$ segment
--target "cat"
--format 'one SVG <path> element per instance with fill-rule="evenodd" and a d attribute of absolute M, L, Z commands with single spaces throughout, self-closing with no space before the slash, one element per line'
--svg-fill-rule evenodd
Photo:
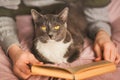
<path fill-rule="evenodd" d="M 34 28 L 34 32 L 33 47 L 33 52 L 37 58 L 41 61 L 45 62 L 46 63 L 70 63 L 76 60 L 79 56 L 81 51 L 82 51 L 84 42 L 84 38 L 86 34 L 85 34 L 87 23 L 83 10 L 83 6 L 82 6 L 81 2 L 77 1 L 75 2 L 73 4 L 73 2 L 68 5 L 70 6 L 65 7 L 62 11 L 57 14 L 44 14 L 44 15 L 37 11 L 33 9 L 32 8 L 31 12 L 35 27 Z"/>

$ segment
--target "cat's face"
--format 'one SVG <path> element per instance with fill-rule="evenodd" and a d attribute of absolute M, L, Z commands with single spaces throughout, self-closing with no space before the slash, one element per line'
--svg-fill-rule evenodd
<path fill-rule="evenodd" d="M 35 23 L 35 37 L 39 38 L 41 41 L 46 42 L 48 40 L 52 40 L 59 41 L 64 39 L 65 38 L 67 29 L 66 30 L 67 26 L 66 24 L 67 20 L 68 12 L 68 8 L 66 8 L 57 15 L 50 14 L 44 15 L 43 15 L 39 13 L 35 10 L 31 10 L 32 15 L 34 23 Z"/>

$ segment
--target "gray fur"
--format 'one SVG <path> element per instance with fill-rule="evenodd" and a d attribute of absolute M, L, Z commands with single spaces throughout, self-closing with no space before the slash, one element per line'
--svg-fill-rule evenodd
<path fill-rule="evenodd" d="M 86 21 L 84 15 L 82 8 L 83 10 L 83 8 L 81 4 L 77 2 L 74 2 L 74 4 L 70 4 L 69 7 L 64 8 L 60 13 L 56 14 L 49 14 L 43 15 L 35 10 L 33 10 L 31 11 L 35 25 L 35 31 L 34 44 L 33 48 L 39 60 L 41 60 L 45 62 L 59 63 L 63 63 L 63 62 L 67 63 L 68 62 L 72 62 L 78 58 L 81 50 L 82 50 L 83 45 L 84 41 L 84 38 L 85 34 L 84 34 L 87 22 Z M 56 26 L 59 25 L 60 27 L 60 29 L 55 31 L 54 28 L 53 30 L 54 26 Z M 44 26 L 42 25 L 46 26 L 46 31 L 41 30 L 41 26 Z M 55 49 L 50 49 L 52 47 Z M 64 53 L 62 53 L 58 52 L 60 51 Z M 49 51 L 45 52 L 47 51 L 46 50 L 51 50 Z M 44 45 L 45 47 L 45 48 L 43 47 Z M 48 49 L 46 48 L 50 48 L 49 49 Z M 50 55 L 51 57 L 48 56 Z M 45 50 L 43 50 L 44 48 Z M 59 48 L 56 48 L 57 47 Z M 49 53 L 50 52 L 52 53 Z M 53 53 L 55 54 L 52 54 Z M 57 53 L 59 54 L 56 54 Z M 57 61 L 59 62 L 56 62 Z"/>

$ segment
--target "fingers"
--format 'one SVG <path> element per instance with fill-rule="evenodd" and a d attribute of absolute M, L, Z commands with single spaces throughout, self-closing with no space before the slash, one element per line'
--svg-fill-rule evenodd
<path fill-rule="evenodd" d="M 115 64 L 118 64 L 120 61 L 120 55 L 118 53 L 116 59 Z"/>
<path fill-rule="evenodd" d="M 22 79 L 26 79 L 31 76 L 30 70 L 28 66 L 27 65 L 23 65 L 20 67 L 16 67 L 16 65 L 13 69 L 14 73 L 20 78 Z"/>
<path fill-rule="evenodd" d="M 26 52 L 28 55 L 29 60 L 29 64 L 34 65 L 42 65 L 44 63 L 42 62 L 41 62 L 38 60 L 36 58 L 31 52 L 27 51 Z"/>
<path fill-rule="evenodd" d="M 111 49 L 110 56 L 110 60 L 111 62 L 115 62 L 117 55 L 118 52 L 117 52 L 116 48 L 112 48 L 114 49 Z"/>
<path fill-rule="evenodd" d="M 103 57 L 103 59 L 108 61 L 113 62 L 116 64 L 118 64 L 120 61 L 120 55 L 118 54 L 118 50 L 114 44 L 109 44 L 107 43 L 102 46 L 104 47 L 99 46 L 101 45 L 96 44 L 94 48 L 94 50 L 96 54 L 95 62 L 96 61 L 100 61 Z M 103 50 L 103 54 L 102 52 Z"/>
<path fill-rule="evenodd" d="M 110 61 L 110 57 L 111 53 L 110 46 L 104 46 L 103 51 L 103 56 L 105 60 Z"/>
<path fill-rule="evenodd" d="M 118 46 L 116 49 L 116 54 L 117 52 L 115 60 L 115 64 L 118 64 L 120 61 L 120 56 L 118 52 Z"/>
<path fill-rule="evenodd" d="M 39 61 L 31 54 L 29 57 L 30 61 L 30 64 L 33 65 L 42 65 L 44 63 Z"/>
<path fill-rule="evenodd" d="M 118 64 L 120 61 L 120 55 L 118 53 L 118 49 L 114 46 L 116 45 L 110 45 L 112 46 L 108 46 L 104 47 L 104 53 L 103 51 L 104 57 L 104 59 L 108 61 L 113 62 L 116 64 Z"/>
<path fill-rule="evenodd" d="M 35 64 L 39 65 L 43 63 L 41 62 L 40 62 L 35 58 L 33 54 L 27 51 L 23 51 L 25 52 L 21 51 L 22 54 L 19 56 L 13 64 L 14 66 L 13 65 L 13 70 L 16 75 L 22 79 L 26 79 L 30 77 L 31 76 L 31 72 L 29 64 L 30 65 L 37 65 Z"/>
<path fill-rule="evenodd" d="M 102 57 L 102 53 L 100 48 L 97 44 L 94 48 L 94 50 L 96 54 L 95 62 L 96 61 L 100 61 Z"/>

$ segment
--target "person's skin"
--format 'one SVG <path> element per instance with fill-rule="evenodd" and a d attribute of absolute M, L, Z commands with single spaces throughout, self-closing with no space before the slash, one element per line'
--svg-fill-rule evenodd
<path fill-rule="evenodd" d="M 14 44 L 15 45 L 13 45 L 9 48 L 8 53 L 13 63 L 13 70 L 16 75 L 17 76 L 21 79 L 26 79 L 30 77 L 31 76 L 30 65 L 42 65 L 43 63 L 38 61 L 33 55 L 33 54 L 27 51 L 23 51 L 20 47 L 19 49 L 19 46 Z"/>
<path fill-rule="evenodd" d="M 96 54 L 96 58 L 95 61 L 99 61 L 103 59 L 108 61 L 115 62 L 113 63 L 118 64 L 120 61 L 120 55 L 118 54 L 118 50 L 114 43 L 112 42 L 111 38 L 105 31 L 101 30 L 96 34 L 96 36 L 94 42 L 94 50 Z"/>

